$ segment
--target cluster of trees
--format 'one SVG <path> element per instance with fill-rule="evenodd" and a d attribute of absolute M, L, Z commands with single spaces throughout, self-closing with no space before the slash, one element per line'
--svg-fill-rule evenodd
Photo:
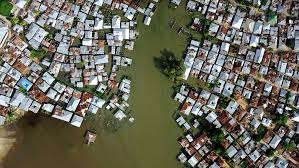
<path fill-rule="evenodd" d="M 213 148 L 213 149 L 217 154 L 222 156 L 223 158 L 228 159 L 228 156 L 226 150 L 221 144 L 221 143 L 225 138 L 224 132 L 220 129 L 218 128 L 214 128 L 209 130 L 208 134 L 214 147 Z"/>
<path fill-rule="evenodd" d="M 9 124 L 14 123 L 17 119 L 18 118 L 13 112 L 9 112 L 6 116 L 6 118 L 5 119 L 7 124 Z"/>
<path fill-rule="evenodd" d="M 275 154 L 275 150 L 273 148 L 269 148 L 266 152 L 266 155 L 269 157 L 273 157 Z"/>
<path fill-rule="evenodd" d="M 292 142 L 284 142 L 286 141 L 282 142 L 282 148 L 287 151 L 291 151 L 295 149 L 295 144 Z M 271 148 L 270 148 L 266 151 L 266 155 L 269 157 L 271 157 L 275 156 L 275 149 Z"/>
<path fill-rule="evenodd" d="M 289 48 L 294 49 L 295 45 L 295 39 L 287 39 L 286 42 L 286 44 Z"/>
<path fill-rule="evenodd" d="M 271 20 L 275 18 L 276 17 L 276 13 L 273 11 L 269 9 L 269 10 L 266 11 L 266 15 L 269 21 L 270 20 Z"/>
<path fill-rule="evenodd" d="M 29 24 L 24 20 L 21 20 L 21 19 L 17 17 L 13 17 L 11 20 L 12 25 L 20 24 L 20 25 L 25 27 L 26 26 Z"/>
<path fill-rule="evenodd" d="M 253 140 L 256 142 L 260 142 L 266 133 L 267 132 L 267 128 L 265 126 L 261 125 L 257 128 L 256 134 L 253 135 Z"/>
<path fill-rule="evenodd" d="M 210 35 L 208 33 L 210 32 L 208 31 L 211 23 L 212 23 L 212 21 L 208 19 L 204 19 L 200 22 L 202 22 L 202 37 L 205 38 L 206 38 Z"/>
<path fill-rule="evenodd" d="M 161 70 L 163 74 L 167 76 L 170 80 L 175 81 L 179 79 L 183 74 L 185 70 L 184 64 L 182 60 L 174 55 L 173 53 L 166 50 L 165 50 L 161 52 L 162 56 L 158 58 L 156 57 L 154 61 L 155 61 L 157 67 Z"/>
<path fill-rule="evenodd" d="M 226 108 L 228 105 L 230 101 L 230 99 L 228 97 L 221 95 L 219 97 L 218 105 L 223 108 Z"/>
<path fill-rule="evenodd" d="M 274 123 L 278 125 L 285 125 L 287 123 L 288 119 L 289 118 L 285 115 L 281 114 L 277 114 L 275 118 L 273 120 Z"/>
<path fill-rule="evenodd" d="M 253 2 L 252 1 L 242 0 L 235 0 L 236 2 L 242 5 L 249 6 L 253 6 Z"/>
<path fill-rule="evenodd" d="M 295 144 L 292 142 L 285 142 L 285 140 L 282 144 L 283 149 L 287 151 L 290 151 L 295 149 Z"/>
<path fill-rule="evenodd" d="M 223 131 L 222 130 L 218 128 L 213 128 L 215 129 L 212 129 L 209 131 L 209 135 L 211 139 L 212 142 L 216 144 L 220 144 L 224 139 L 224 135 L 225 136 Z"/>

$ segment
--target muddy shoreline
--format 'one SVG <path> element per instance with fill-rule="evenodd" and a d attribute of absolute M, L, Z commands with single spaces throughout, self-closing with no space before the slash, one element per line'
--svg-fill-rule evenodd
<path fill-rule="evenodd" d="M 17 139 L 16 137 L 16 133 L 17 129 L 15 124 L 7 126 L 5 126 L 0 128 L 0 168 L 4 168 L 5 166 L 5 159 L 11 150 L 13 150 L 15 144 Z"/>

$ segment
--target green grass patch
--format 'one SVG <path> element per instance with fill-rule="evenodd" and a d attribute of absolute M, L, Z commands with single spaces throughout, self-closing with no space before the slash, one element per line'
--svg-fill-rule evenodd
<path fill-rule="evenodd" d="M 79 47 L 81 44 L 81 40 L 80 39 L 76 37 L 75 39 L 74 37 L 74 40 L 72 44 L 72 46 Z"/>
<path fill-rule="evenodd" d="M 20 87 L 19 90 L 20 91 L 25 94 L 27 94 L 27 90 L 22 87 Z"/>
<path fill-rule="evenodd" d="M 46 52 L 47 51 L 43 49 L 35 50 L 34 49 L 29 52 L 31 52 L 31 56 L 35 58 L 43 58 L 45 56 Z"/>
<path fill-rule="evenodd" d="M 0 15 L 6 16 L 6 17 L 10 16 L 11 11 L 13 7 L 13 6 L 10 2 L 9 0 L 0 0 Z"/>

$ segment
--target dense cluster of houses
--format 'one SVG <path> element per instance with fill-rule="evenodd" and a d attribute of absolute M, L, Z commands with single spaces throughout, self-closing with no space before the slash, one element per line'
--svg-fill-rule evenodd
<path fill-rule="evenodd" d="M 299 123 L 293 123 L 286 126 L 282 125 L 276 125 L 272 122 L 272 118 L 266 110 L 267 108 L 254 107 L 244 108 L 237 100 L 231 99 L 224 106 L 221 102 L 222 96 L 213 91 L 194 88 L 182 85 L 179 91 L 175 96 L 175 100 L 181 103 L 179 110 L 180 114 L 176 119 L 177 124 L 184 129 L 185 135 L 178 140 L 184 150 L 177 156 L 179 161 L 189 164 L 193 167 L 225 167 L 227 164 L 222 155 L 217 154 L 213 148 L 207 132 L 196 134 L 192 130 L 203 127 L 199 118 L 205 120 L 215 128 L 219 128 L 224 132 L 225 138 L 220 144 L 225 150 L 229 159 L 236 165 L 241 165 L 245 160 L 248 165 L 258 165 L 267 167 L 284 167 L 298 165 L 299 161 L 299 153 L 295 152 L 291 153 L 286 152 L 281 144 L 291 142 L 295 144 L 294 148 L 298 149 L 299 145 L 299 141 L 298 137 L 299 133 L 298 127 Z M 265 127 L 266 131 L 259 143 L 254 138 L 256 131 L 260 127 Z M 276 151 L 274 158 L 268 157 L 267 152 L 270 148 Z M 292 120 L 297 121 L 296 117 Z"/>
<path fill-rule="evenodd" d="M 253 6 L 249 8 L 239 4 L 233 4 L 228 1 L 220 0 L 188 0 L 185 9 L 203 15 L 195 19 L 190 27 L 203 35 L 203 41 L 192 40 L 186 50 L 184 61 L 185 71 L 182 78 L 186 80 L 190 77 L 196 78 L 200 81 L 199 88 L 194 88 L 184 85 L 180 89 L 174 99 L 181 103 L 179 108 L 180 114 L 175 120 L 186 132 L 179 140 L 183 150 L 178 156 L 178 160 L 193 167 L 225 167 L 228 162 L 237 165 L 256 165 L 269 168 L 276 167 L 282 168 L 298 166 L 299 162 L 299 130 L 298 109 L 299 105 L 298 86 L 299 72 L 298 68 L 299 58 L 299 22 L 298 11 L 299 3 L 295 1 L 262 1 L 249 1 Z M 224 132 L 225 139 L 220 146 L 225 149 L 227 155 L 226 159 L 213 150 L 210 138 L 207 133 L 196 134 L 193 130 L 202 127 L 199 117 Z M 278 116 L 284 116 L 288 118 L 288 123 L 280 125 L 274 122 Z M 294 144 L 294 148 L 291 153 L 285 149 L 285 144 Z M 270 149 L 275 151 L 275 156 L 269 156 Z M 263 127 L 264 133 L 259 132 Z M 257 140 L 256 135 L 262 136 Z"/>
<path fill-rule="evenodd" d="M 57 119 L 65 121 L 75 126 L 80 127 L 87 112 L 96 113 L 105 106 L 107 110 L 113 111 L 115 118 L 122 120 L 127 116 L 126 112 L 129 107 L 128 100 L 130 96 L 131 82 L 129 77 L 117 75 L 118 69 L 128 67 L 132 64 L 132 59 L 123 55 L 123 50 L 133 50 L 135 41 L 139 34 L 136 28 L 136 18 L 138 12 L 144 14 L 144 24 L 149 25 L 156 8 L 156 1 L 143 8 L 129 0 L 78 0 L 74 2 L 63 0 L 31 0 L 31 4 L 17 1 L 19 10 L 15 17 L 26 22 L 19 22 L 13 23 L 14 34 L 5 47 L 1 58 L 0 75 L 1 84 L 0 91 L 1 125 L 5 120 L 5 116 L 13 109 L 19 109 L 36 113 L 42 111 Z M 123 17 L 112 13 L 114 8 L 124 12 Z M 109 96 L 109 100 L 103 99 Z"/>
<path fill-rule="evenodd" d="M 255 48 L 260 47 L 266 47 L 274 49 L 282 49 L 286 50 L 290 48 L 298 52 L 299 50 L 299 45 L 298 6 L 298 2 L 292 1 L 283 1 L 284 3 L 273 1 L 267 1 L 267 5 L 260 10 L 255 8 L 245 8 L 236 4 L 232 4 L 221 0 L 213 0 L 194 2 L 190 0 L 186 8 L 190 11 L 195 11 L 200 13 L 205 16 L 206 19 L 211 21 L 208 34 L 221 40 L 240 46 L 247 46 Z M 197 29 L 201 30 L 202 26 L 200 22 L 194 25 Z M 288 15 L 284 14 L 288 12 Z"/>

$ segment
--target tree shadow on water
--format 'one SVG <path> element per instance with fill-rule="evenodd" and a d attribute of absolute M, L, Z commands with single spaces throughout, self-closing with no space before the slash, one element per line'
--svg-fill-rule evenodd
<path fill-rule="evenodd" d="M 165 72 L 165 69 L 171 61 L 172 60 L 176 59 L 176 58 L 173 52 L 170 51 L 166 49 L 165 49 L 161 51 L 160 52 L 161 55 L 159 57 L 155 56 L 153 59 L 153 61 L 155 65 L 156 68 L 163 74 L 167 76 L 169 75 Z"/>
<path fill-rule="evenodd" d="M 173 86 L 172 87 L 173 93 L 172 91 L 171 98 L 173 98 L 174 97 L 177 91 L 183 82 L 182 81 L 182 77 L 185 71 L 185 67 L 184 64 L 183 59 L 175 56 L 174 53 L 166 49 L 165 49 L 160 52 L 160 57 L 154 57 L 153 60 L 154 63 L 156 68 L 171 81 Z"/>

